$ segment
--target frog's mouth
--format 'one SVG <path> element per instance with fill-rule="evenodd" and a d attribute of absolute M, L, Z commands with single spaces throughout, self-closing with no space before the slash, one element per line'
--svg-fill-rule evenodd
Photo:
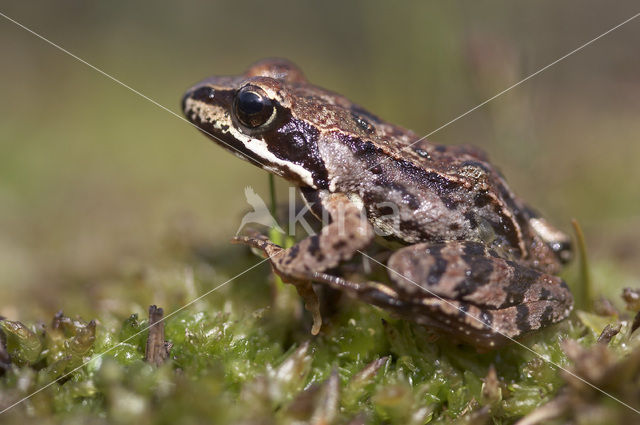
<path fill-rule="evenodd" d="M 231 131 L 233 124 L 229 111 L 231 107 L 233 96 L 233 90 L 221 90 L 209 85 L 199 85 L 187 91 L 182 100 L 182 108 L 186 119 L 219 145 L 234 154 L 258 166 L 262 166 L 260 158 L 247 148 L 243 140 L 234 135 Z"/>

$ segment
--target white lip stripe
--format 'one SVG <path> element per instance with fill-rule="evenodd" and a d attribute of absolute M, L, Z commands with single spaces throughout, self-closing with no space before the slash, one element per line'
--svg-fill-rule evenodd
<path fill-rule="evenodd" d="M 234 127 L 230 126 L 228 130 L 236 140 L 240 140 L 246 149 L 251 151 L 264 161 L 268 163 L 275 164 L 285 167 L 290 171 L 299 177 L 308 185 L 314 188 L 317 188 L 313 180 L 312 174 L 303 167 L 297 164 L 283 160 L 275 156 L 269 149 L 265 141 L 260 139 L 253 138 L 240 132 Z M 263 167 L 269 170 L 273 169 L 269 167 Z"/>

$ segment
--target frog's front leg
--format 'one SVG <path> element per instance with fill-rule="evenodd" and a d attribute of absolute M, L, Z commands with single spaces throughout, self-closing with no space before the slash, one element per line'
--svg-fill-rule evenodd
<path fill-rule="evenodd" d="M 262 250 L 268 257 L 273 269 L 285 282 L 293 284 L 305 302 L 305 307 L 312 313 L 314 322 L 312 330 L 313 335 L 318 333 L 322 324 L 318 299 L 311 285 L 311 281 L 323 281 L 339 279 L 327 275 L 321 272 L 337 266 L 343 261 L 350 259 L 355 252 L 368 246 L 375 235 L 371 226 L 361 208 L 349 200 L 346 195 L 338 193 L 319 192 L 317 198 L 328 213 L 331 219 L 331 223 L 322 228 L 321 233 L 310 236 L 288 249 L 283 248 L 271 242 L 264 235 L 234 237 L 233 242 L 246 244 Z"/>
<path fill-rule="evenodd" d="M 560 278 L 535 270 L 517 262 L 504 259 L 481 243 L 473 242 L 448 242 L 433 244 L 422 243 L 404 248 L 394 253 L 388 262 L 390 276 L 396 285 L 396 289 L 405 303 L 404 309 L 396 313 L 422 324 L 442 330 L 478 347 L 491 348 L 500 345 L 510 339 L 557 322 L 567 317 L 572 308 L 572 296 L 565 282 Z"/>

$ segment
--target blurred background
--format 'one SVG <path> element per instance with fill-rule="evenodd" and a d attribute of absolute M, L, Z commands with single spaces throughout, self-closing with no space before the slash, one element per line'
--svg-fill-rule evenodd
<path fill-rule="evenodd" d="M 172 1 L 103 2 L 51 1 L 1 2 L 0 11 L 177 113 L 183 91 L 208 75 L 241 73 L 252 61 L 269 56 L 286 57 L 300 65 L 312 82 L 343 94 L 384 118 L 425 135 L 638 12 L 637 2 L 565 1 L 510 2 L 436 1 L 427 2 L 341 1 L 306 2 Z M 162 247 L 184 237 L 196 239 L 204 246 L 226 246 L 247 207 L 242 189 L 249 184 L 268 200 L 267 174 L 228 154 L 180 120 L 0 16 L 0 314 L 17 320 L 33 320 L 63 309 L 70 315 L 89 314 L 97 307 L 109 308 L 104 288 L 126 284 L 116 278 L 136 264 L 157 263 Z M 623 286 L 639 285 L 640 259 L 640 57 L 638 53 L 640 17 L 430 137 L 432 141 L 449 144 L 472 143 L 486 150 L 516 191 L 563 229 L 570 231 L 570 218 L 577 218 L 585 230 L 595 282 L 615 293 Z M 279 182 L 278 193 L 286 197 L 286 183 Z"/>

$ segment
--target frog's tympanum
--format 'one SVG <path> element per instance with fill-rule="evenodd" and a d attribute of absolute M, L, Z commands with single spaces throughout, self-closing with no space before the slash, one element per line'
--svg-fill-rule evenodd
<path fill-rule="evenodd" d="M 286 250 L 259 235 L 238 237 L 236 241 L 261 249 L 269 258 L 273 268 L 285 281 L 294 284 L 314 317 L 313 334 L 320 330 L 321 320 L 312 282 L 339 289 L 401 317 L 443 332 L 482 349 L 497 347 L 510 339 L 565 319 L 572 308 L 572 296 L 564 281 L 554 276 L 571 256 L 570 239 L 539 216 L 511 191 L 503 177 L 480 150 L 469 146 L 444 146 L 421 140 L 417 134 L 382 120 L 342 96 L 310 84 L 296 66 L 286 60 L 267 60 L 256 63 L 241 76 L 209 78 L 195 85 L 184 96 L 182 105 L 185 116 L 218 144 L 242 158 L 299 186 L 301 194 L 316 215 L 328 214 L 331 220 L 322 230 Z M 372 243 L 378 232 L 405 245 L 392 253 L 387 263 L 391 283 L 355 282 L 337 275 L 338 266 Z"/>

